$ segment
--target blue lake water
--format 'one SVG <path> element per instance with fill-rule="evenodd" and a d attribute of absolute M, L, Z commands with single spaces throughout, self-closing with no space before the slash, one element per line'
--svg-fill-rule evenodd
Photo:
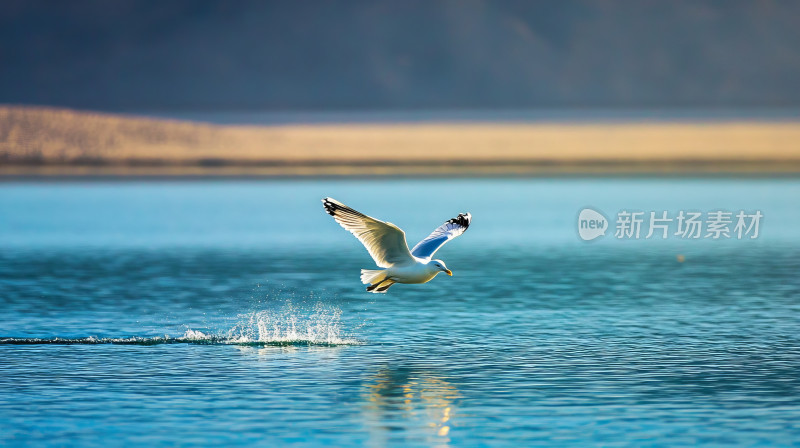
<path fill-rule="evenodd" d="M 262 181 L 1 183 L 0 197 L 0 444 L 10 446 L 278 446 L 651 446 L 798 446 L 800 431 L 800 181 L 701 179 L 543 179 L 533 180 Z M 368 294 L 359 281 L 359 269 L 374 267 L 364 248 L 325 214 L 319 200 L 326 195 L 404 228 L 411 245 L 460 211 L 474 214 L 471 228 L 436 254 L 455 272 L 424 285 L 394 285 L 386 295 Z M 592 207 L 614 220 L 618 211 L 761 211 L 759 238 L 644 239 L 619 240 L 611 232 L 589 243 L 578 239 L 577 216 L 582 207 Z"/>

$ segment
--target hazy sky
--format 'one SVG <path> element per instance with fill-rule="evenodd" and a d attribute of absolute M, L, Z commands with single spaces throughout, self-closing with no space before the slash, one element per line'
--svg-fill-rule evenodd
<path fill-rule="evenodd" d="M 800 2 L 747 0 L 697 1 L 664 0 L 592 1 L 450 1 L 418 0 L 320 1 L 78 0 L 4 0 L 0 5 L 0 103 L 41 104 L 116 111 L 250 109 L 274 110 L 632 107 L 800 107 Z"/>

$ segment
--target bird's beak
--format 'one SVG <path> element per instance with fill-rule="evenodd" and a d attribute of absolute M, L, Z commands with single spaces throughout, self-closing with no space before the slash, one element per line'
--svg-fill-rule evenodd
<path fill-rule="evenodd" d="M 444 271 L 447 275 L 452 276 L 453 274 L 451 270 L 447 269 L 444 270 Z"/>

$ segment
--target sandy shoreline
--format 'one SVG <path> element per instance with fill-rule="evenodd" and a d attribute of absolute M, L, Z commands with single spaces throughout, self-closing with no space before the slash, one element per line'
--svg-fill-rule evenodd
<path fill-rule="evenodd" d="M 539 164 L 441 165 L 422 166 L 418 165 L 353 165 L 337 164 L 325 165 L 243 166 L 222 166 L 212 167 L 192 165 L 148 166 L 21 165 L 10 165 L 0 166 L 0 181 L 31 178 L 50 178 L 54 179 L 75 178 L 87 179 L 104 178 L 168 179 L 173 178 L 285 178 L 339 177 L 346 178 L 396 177 L 466 177 L 473 178 L 579 176 L 597 177 L 618 176 L 661 176 L 665 177 L 698 176 L 795 177 L 800 175 L 800 161 L 764 161 L 755 163 L 730 162 L 708 163 L 682 162 L 645 163 L 573 164 Z"/>

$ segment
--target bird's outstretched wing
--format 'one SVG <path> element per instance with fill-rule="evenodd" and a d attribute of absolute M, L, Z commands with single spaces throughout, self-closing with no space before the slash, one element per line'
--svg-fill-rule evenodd
<path fill-rule="evenodd" d="M 448 241 L 459 236 L 465 232 L 469 226 L 471 221 L 471 213 L 461 213 L 458 216 L 447 221 L 436 229 L 427 237 L 418 243 L 411 251 L 412 255 L 419 258 L 430 259 L 436 251 Z"/>
<path fill-rule="evenodd" d="M 364 245 L 375 262 L 380 267 L 387 268 L 394 265 L 414 263 L 414 259 L 409 251 L 404 232 L 394 224 L 378 220 L 363 214 L 329 197 L 322 200 L 325 210 L 345 229 L 352 233 Z"/>

